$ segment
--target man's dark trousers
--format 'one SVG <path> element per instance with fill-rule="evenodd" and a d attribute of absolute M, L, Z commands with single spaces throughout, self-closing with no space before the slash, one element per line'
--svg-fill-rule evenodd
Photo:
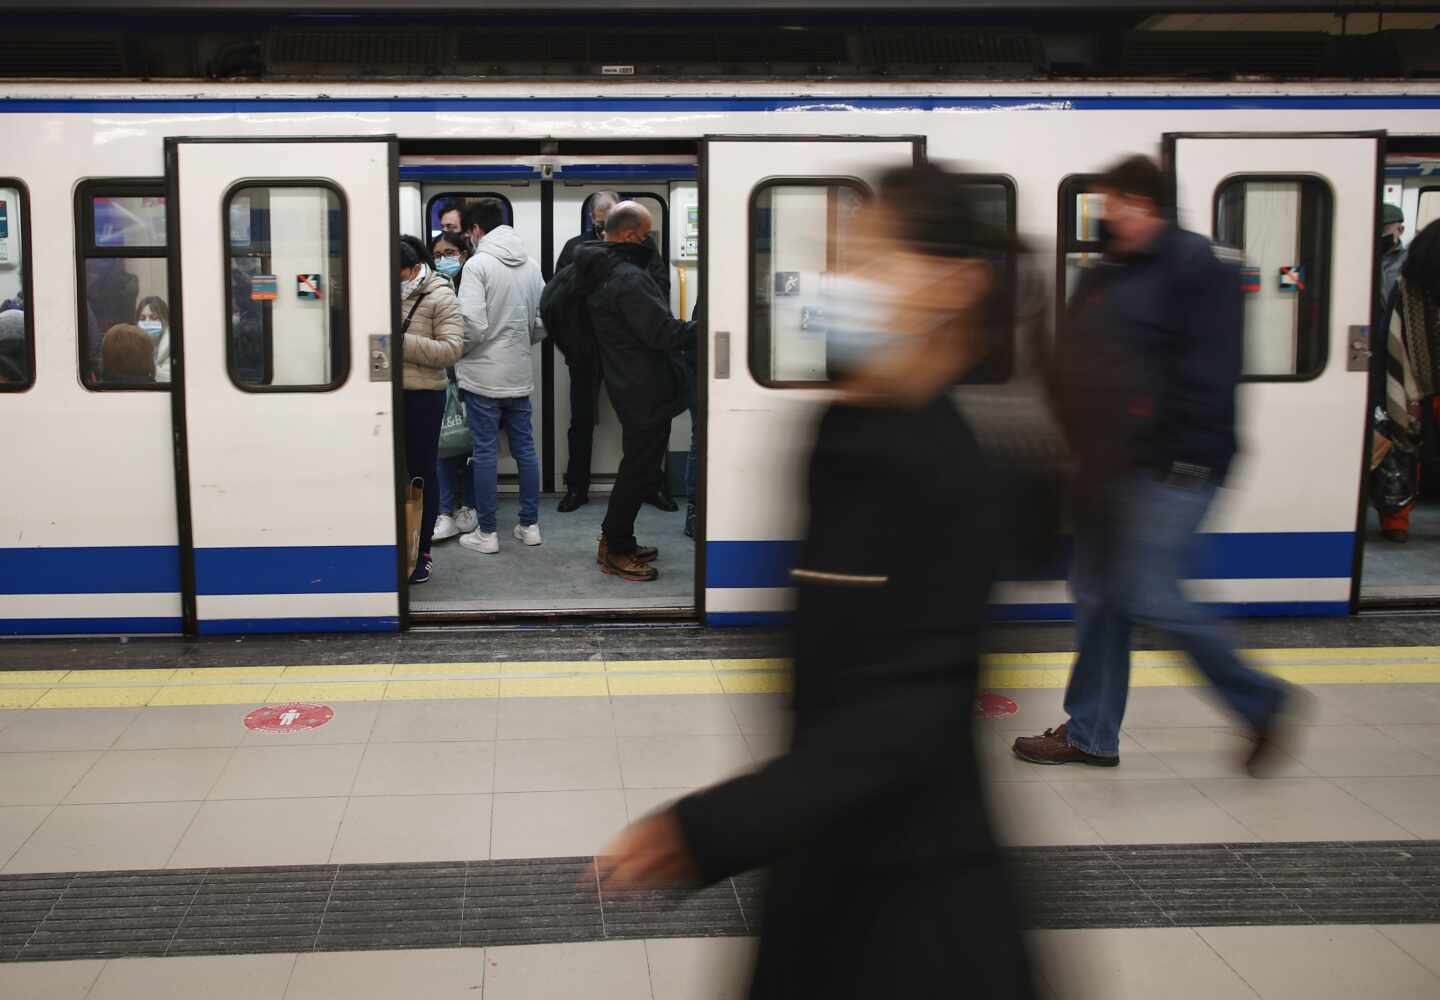
<path fill-rule="evenodd" d="M 610 551 L 620 554 L 633 553 L 637 544 L 634 532 L 635 519 L 642 505 L 658 486 L 662 460 L 668 447 L 670 427 L 667 423 L 636 427 L 621 424 L 623 455 L 618 475 L 613 487 L 602 529 Z"/>

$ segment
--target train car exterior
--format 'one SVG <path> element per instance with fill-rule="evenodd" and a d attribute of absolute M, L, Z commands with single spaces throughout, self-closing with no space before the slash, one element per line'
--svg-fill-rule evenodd
<path fill-rule="evenodd" d="M 1359 565 L 1360 485 L 1368 451 L 1366 329 L 1374 313 L 1373 261 L 1387 137 L 1440 136 L 1440 86 L 1432 84 L 1195 85 L 1189 84 L 797 85 L 503 85 L 329 85 L 10 83 L 0 93 L 1 292 L 24 293 L 26 377 L 0 386 L 7 488 L 0 509 L 0 634 L 233 633 L 405 628 L 409 598 L 396 539 L 404 532 L 397 446 L 393 332 L 399 325 L 393 262 L 406 144 L 606 140 L 607 150 L 627 142 L 694 141 L 698 157 L 698 265 L 705 290 L 701 526 L 695 613 L 712 626 L 778 621 L 791 604 L 788 571 L 803 520 L 799 472 L 810 424 L 827 392 L 799 329 L 800 300 L 782 301 L 769 272 L 791 274 L 807 293 L 825 264 L 782 266 L 773 245 L 759 265 L 751 226 L 760 197 L 775 224 L 810 191 L 863 191 L 865 177 L 916 157 L 958 163 L 1001 191 L 1008 222 L 1054 262 L 1049 293 L 1063 299 L 1070 270 L 1095 251 L 1085 180 L 1124 153 L 1169 153 L 1181 224 L 1221 239 L 1242 235 L 1258 287 L 1248 310 L 1247 378 L 1241 394 L 1243 456 L 1208 526 L 1192 585 L 1201 598 L 1237 615 L 1340 615 L 1352 611 Z M 88 281 L 118 262 L 132 275 L 150 268 L 171 309 L 168 381 L 142 386 L 96 378 Z M 233 346 L 248 303 L 230 281 L 236 247 L 267 241 L 260 283 L 294 314 L 288 360 L 253 373 Z M 1066 618 L 1068 587 L 1059 579 L 1002 582 L 994 598 L 999 616 Z M 318 277 L 326 293 L 307 301 L 305 279 Z M 772 325 L 756 337 L 757 304 Z"/>

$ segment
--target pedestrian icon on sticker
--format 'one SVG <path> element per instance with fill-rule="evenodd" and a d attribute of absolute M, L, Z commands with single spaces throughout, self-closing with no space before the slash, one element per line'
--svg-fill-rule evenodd
<path fill-rule="evenodd" d="M 276 275 L 270 274 L 253 274 L 251 278 L 251 288 L 250 297 L 252 301 L 274 301 L 278 299 L 278 279 Z"/>
<path fill-rule="evenodd" d="M 800 272 L 775 272 L 774 292 L 775 296 L 794 296 L 800 294 Z"/>
<path fill-rule="evenodd" d="M 1279 286 L 1282 291 L 1298 291 L 1305 290 L 1303 268 L 1299 265 L 1292 266 L 1281 266 L 1279 276 Z"/>
<path fill-rule="evenodd" d="M 321 289 L 321 274 L 297 274 L 297 295 L 298 299 L 315 300 L 322 298 Z"/>

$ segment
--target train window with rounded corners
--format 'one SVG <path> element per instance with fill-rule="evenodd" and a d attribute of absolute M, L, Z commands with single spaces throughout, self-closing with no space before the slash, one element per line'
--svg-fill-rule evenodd
<path fill-rule="evenodd" d="M 621 201 L 634 201 L 642 205 L 651 213 L 652 225 L 650 240 L 663 260 L 669 262 L 668 221 L 668 203 L 661 195 L 651 192 L 627 191 L 616 191 Z M 583 235 L 591 232 L 593 228 L 591 210 L 594 200 L 600 192 L 593 192 L 584 199 L 580 207 L 579 234 Z"/>
<path fill-rule="evenodd" d="M 444 215 L 462 214 L 467 205 L 490 198 L 501 203 L 504 215 L 504 224 L 514 226 L 514 211 L 510 200 L 502 193 L 491 191 L 467 191 L 465 192 L 444 192 L 431 196 L 427 202 L 425 212 L 427 223 L 427 232 L 431 241 L 444 229 L 447 224 L 460 225 L 459 219 L 445 220 Z"/>
<path fill-rule="evenodd" d="M 1407 228 L 1410 233 L 1417 234 L 1431 223 L 1440 220 L 1440 187 L 1425 187 L 1420 190 L 1417 200 L 1417 207 L 1416 218 L 1413 229 Z"/>
<path fill-rule="evenodd" d="M 35 380 L 34 327 L 30 268 L 30 236 L 28 191 L 18 179 L 0 178 L 0 392 L 21 392 L 31 387 Z"/>
<path fill-rule="evenodd" d="M 1078 174 L 1068 176 L 1062 180 L 1059 190 L 1059 211 L 1057 249 L 1059 260 L 1058 288 L 1064 293 L 1057 297 L 1057 306 L 1063 317 L 1063 311 L 1083 273 L 1104 258 L 1100 222 L 1103 210 L 1103 196 L 1095 189 L 1100 175 Z"/>
<path fill-rule="evenodd" d="M 314 180 L 245 182 L 230 189 L 224 200 L 224 245 L 228 260 L 226 289 L 227 361 L 232 382 L 246 391 L 326 391 L 342 385 L 349 373 L 349 358 L 346 231 L 346 205 L 342 193 L 332 185 Z"/>
<path fill-rule="evenodd" d="M 76 191 L 76 226 L 79 351 L 79 371 L 82 384 L 93 390 L 168 390 L 170 381 L 170 327 L 165 183 L 157 179 L 116 179 L 84 181 Z"/>
<path fill-rule="evenodd" d="M 1217 243 L 1237 249 L 1243 255 L 1241 279 L 1245 302 L 1244 378 L 1250 381 L 1296 380 L 1317 377 L 1326 365 L 1327 350 L 1333 196 L 1325 181 L 1305 175 L 1251 175 L 1230 176 L 1215 191 L 1214 230 Z"/>
<path fill-rule="evenodd" d="M 830 336 L 821 301 L 835 278 L 858 265 L 852 242 L 855 215 L 872 195 L 859 180 L 844 178 L 778 178 L 761 182 L 752 193 L 750 208 L 750 294 L 749 361 L 752 374 L 763 386 L 788 388 L 826 385 L 833 377 Z M 973 190 L 977 221 L 1014 234 L 1016 223 L 1016 190 L 1012 180 L 1002 175 L 966 175 L 961 183 Z M 1014 354 L 1014 330 L 1008 322 L 996 329 L 985 360 L 964 379 L 967 384 L 1003 382 L 1010 376 Z M 1012 287 L 1017 262 L 1011 255 L 1002 255 L 994 261 Z"/>

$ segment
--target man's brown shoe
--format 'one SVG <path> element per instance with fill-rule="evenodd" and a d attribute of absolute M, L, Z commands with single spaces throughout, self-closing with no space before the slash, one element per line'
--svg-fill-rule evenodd
<path fill-rule="evenodd" d="M 637 545 L 636 549 L 632 554 L 636 560 L 642 563 L 654 562 L 658 557 L 658 548 L 653 546 Z M 603 566 L 608 552 L 608 540 L 602 535 L 599 539 L 596 558 L 597 564 Z"/>
<path fill-rule="evenodd" d="M 1055 729 L 1048 729 L 1040 736 L 1016 738 L 1012 748 L 1018 758 L 1032 763 L 1052 765 L 1078 763 L 1096 766 L 1112 767 L 1119 765 L 1119 757 L 1090 754 L 1069 744 L 1066 735 L 1067 724 L 1063 724 Z"/>
<path fill-rule="evenodd" d="M 636 553 L 612 553 L 602 538 L 597 555 L 597 560 L 603 573 L 617 576 L 633 582 L 653 582 L 658 576 L 658 570 L 648 562 L 640 560 Z"/>

